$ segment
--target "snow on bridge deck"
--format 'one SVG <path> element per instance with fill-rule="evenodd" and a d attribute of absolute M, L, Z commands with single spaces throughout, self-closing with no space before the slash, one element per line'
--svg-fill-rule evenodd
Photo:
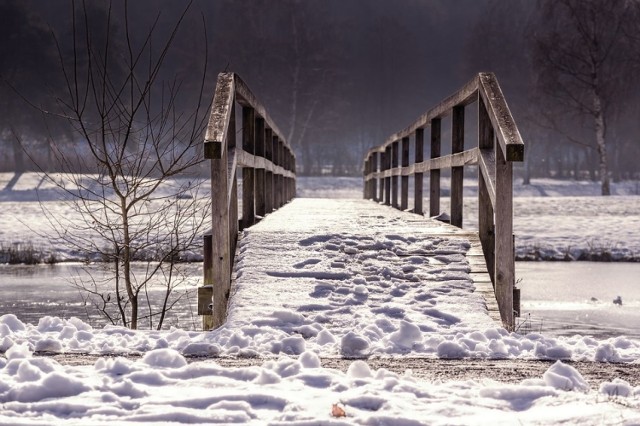
<path fill-rule="evenodd" d="M 296 199 L 244 232 L 239 243 L 227 322 L 219 334 L 228 349 L 237 340 L 238 353 L 298 353 L 310 348 L 325 356 L 361 356 L 406 353 L 424 354 L 436 353 L 440 356 L 464 356 L 464 347 L 447 338 L 500 327 L 499 316 L 478 240 L 474 234 L 446 224 L 364 200 Z"/>

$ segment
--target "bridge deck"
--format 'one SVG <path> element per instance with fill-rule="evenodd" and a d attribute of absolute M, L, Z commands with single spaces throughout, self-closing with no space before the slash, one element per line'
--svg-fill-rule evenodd
<path fill-rule="evenodd" d="M 296 199 L 244 232 L 239 244 L 226 329 L 257 335 L 266 328 L 276 330 L 277 337 L 268 338 L 274 344 L 283 346 L 282 337 L 287 334 L 299 338 L 288 342 L 292 345 L 316 345 L 323 355 L 340 354 L 349 356 L 406 351 L 429 352 L 428 336 L 497 328 L 500 324 L 499 315 L 477 237 L 474 233 L 365 200 Z M 296 348 L 267 348 L 261 350 L 297 352 Z"/>

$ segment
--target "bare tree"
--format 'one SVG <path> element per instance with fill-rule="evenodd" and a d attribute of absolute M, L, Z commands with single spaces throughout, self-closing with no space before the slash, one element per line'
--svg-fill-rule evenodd
<path fill-rule="evenodd" d="M 578 119 L 590 117 L 599 159 L 599 171 L 602 195 L 610 195 L 607 127 L 609 110 L 619 101 L 625 78 L 629 71 L 628 62 L 628 52 L 624 30 L 628 24 L 630 2 L 623 0 L 546 0 L 542 2 L 543 12 L 537 26 L 538 30 L 535 36 L 535 65 L 540 86 L 549 97 L 566 108 L 567 116 L 557 121 L 566 121 L 570 112 L 576 113 Z"/>
<path fill-rule="evenodd" d="M 109 280 L 96 277 L 77 283 L 90 303 L 109 321 L 135 329 L 145 320 L 150 328 L 161 328 L 168 312 L 184 293 L 176 294 L 182 276 L 180 262 L 191 258 L 194 250 L 198 249 L 207 219 L 209 198 L 196 178 L 189 175 L 190 170 L 202 161 L 200 143 L 207 116 L 203 96 L 206 67 L 206 51 L 204 69 L 195 72 L 199 83 L 197 93 L 185 93 L 179 80 L 168 75 L 166 67 L 174 40 L 190 8 L 190 3 L 176 18 L 172 27 L 163 33 L 158 25 L 160 12 L 142 34 L 130 17 L 127 0 L 110 2 L 96 14 L 95 4 L 73 2 L 72 17 L 73 34 L 69 58 L 60 43 L 58 49 L 67 94 L 57 99 L 60 110 L 54 114 L 67 120 L 75 131 L 77 143 L 72 150 L 52 140 L 58 162 L 66 176 L 61 181 L 52 175 L 48 175 L 65 193 L 75 213 L 75 217 L 61 217 L 42 209 L 56 231 L 57 239 L 90 260 L 106 261 L 111 266 Z M 181 108 L 183 96 L 191 97 L 191 111 Z M 78 163 L 83 170 L 94 170 L 96 173 L 77 173 Z"/>

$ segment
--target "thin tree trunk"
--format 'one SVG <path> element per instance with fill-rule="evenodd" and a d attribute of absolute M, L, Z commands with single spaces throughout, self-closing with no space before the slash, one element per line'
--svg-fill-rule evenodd
<path fill-rule="evenodd" d="M 601 195 L 606 196 L 610 195 L 610 187 L 608 171 L 606 138 L 605 137 L 606 130 L 604 114 L 602 109 L 600 96 L 594 91 L 594 115 L 596 139 L 599 157 L 599 169 L 601 185 Z"/>
<path fill-rule="evenodd" d="M 131 304 L 131 308 L 130 329 L 137 329 L 138 315 L 138 307 L 137 292 L 133 288 L 131 266 L 131 239 L 129 231 L 128 214 L 126 207 L 126 201 L 123 197 L 121 200 L 121 208 L 123 232 L 123 273 L 128 297 Z"/>

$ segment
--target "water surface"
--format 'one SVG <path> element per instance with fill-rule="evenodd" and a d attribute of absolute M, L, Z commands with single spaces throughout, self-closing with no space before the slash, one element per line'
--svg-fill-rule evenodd
<path fill-rule="evenodd" d="M 640 263 L 572 262 L 516 262 L 516 277 L 521 280 L 518 286 L 521 288 L 521 327 L 554 335 L 572 335 L 577 334 L 607 337 L 622 335 L 640 337 Z M 619 296 L 622 300 L 622 306 L 614 304 L 613 300 Z"/>
<path fill-rule="evenodd" d="M 108 319 L 99 314 L 93 303 L 101 301 L 95 297 L 89 299 L 87 292 L 77 286 L 82 285 L 92 289 L 94 280 L 99 286 L 114 275 L 105 264 L 84 265 L 77 263 L 50 265 L 0 265 L 0 315 L 14 314 L 25 323 L 38 324 L 39 319 L 44 316 L 54 316 L 64 318 L 77 317 L 94 326 L 101 326 L 110 323 Z M 177 286 L 168 303 L 176 303 L 166 317 L 163 329 L 172 326 L 188 329 L 197 329 L 201 321 L 197 315 L 197 286 L 201 284 L 201 263 L 181 265 L 187 275 L 186 279 Z M 163 301 L 164 289 L 156 281 L 148 290 L 150 300 L 157 303 Z M 145 296 L 142 292 L 140 298 L 140 308 L 144 315 L 148 310 L 144 304 Z M 139 275 L 144 272 L 145 264 L 135 264 L 134 269 Z M 116 300 L 113 291 L 102 291 L 111 300 Z M 139 328 L 149 328 L 148 321 L 141 320 Z"/>

